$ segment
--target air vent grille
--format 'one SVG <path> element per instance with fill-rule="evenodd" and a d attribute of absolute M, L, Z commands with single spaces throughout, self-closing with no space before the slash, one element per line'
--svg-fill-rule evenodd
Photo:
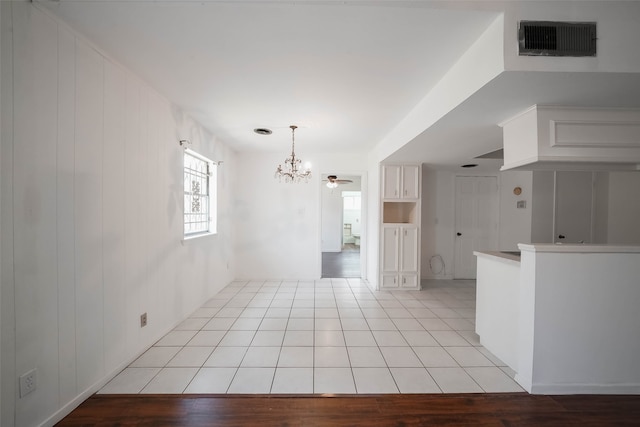
<path fill-rule="evenodd" d="M 540 21 L 520 21 L 519 26 L 519 55 L 536 56 L 568 56 L 573 57 L 596 56 L 596 23 L 575 23 Z"/>

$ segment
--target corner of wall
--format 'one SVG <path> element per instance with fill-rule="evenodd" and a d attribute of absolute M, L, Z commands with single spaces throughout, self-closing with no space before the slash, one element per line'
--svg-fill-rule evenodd
<path fill-rule="evenodd" d="M 13 71 L 12 54 L 13 50 L 12 23 L 12 2 L 1 1 L 0 7 L 0 124 L 0 210 L 0 254 L 0 322 L 0 425 L 10 427 L 15 425 L 15 382 L 15 349 L 14 294 L 15 290 L 13 274 L 13 201 L 12 181 L 13 173 Z"/>

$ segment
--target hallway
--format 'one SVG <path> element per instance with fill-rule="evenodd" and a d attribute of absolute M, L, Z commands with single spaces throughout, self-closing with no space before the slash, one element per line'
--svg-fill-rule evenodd
<path fill-rule="evenodd" d="M 360 247 L 353 244 L 344 244 L 341 252 L 322 252 L 322 278 L 358 278 L 361 276 L 360 255 Z"/>

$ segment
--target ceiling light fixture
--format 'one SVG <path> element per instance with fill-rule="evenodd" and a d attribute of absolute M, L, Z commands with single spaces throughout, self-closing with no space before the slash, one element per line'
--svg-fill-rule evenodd
<path fill-rule="evenodd" d="M 279 164 L 274 176 L 282 182 L 283 178 L 285 182 L 297 183 L 302 181 L 307 182 L 311 175 L 311 166 L 309 163 L 305 163 L 304 169 L 300 169 L 302 162 L 299 158 L 296 158 L 295 151 L 295 130 L 298 126 L 292 125 L 290 127 L 292 131 L 292 151 L 290 156 L 285 159 L 284 168 Z"/>
<path fill-rule="evenodd" d="M 350 180 L 342 179 L 338 179 L 336 175 L 328 175 L 327 178 L 327 182 L 326 186 L 331 189 L 337 188 L 339 184 L 344 184 L 351 183 L 354 181 Z"/>
<path fill-rule="evenodd" d="M 270 129 L 266 128 L 257 128 L 253 130 L 255 131 L 254 132 L 260 135 L 271 135 L 272 133 L 272 131 Z"/>

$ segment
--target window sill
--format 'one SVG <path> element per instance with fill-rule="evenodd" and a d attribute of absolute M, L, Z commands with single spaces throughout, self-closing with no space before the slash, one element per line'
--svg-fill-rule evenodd
<path fill-rule="evenodd" d="M 188 235 L 183 237 L 182 241 L 183 245 L 186 242 L 198 239 L 217 235 L 217 232 L 207 232 L 203 233 L 200 233 Z"/>

